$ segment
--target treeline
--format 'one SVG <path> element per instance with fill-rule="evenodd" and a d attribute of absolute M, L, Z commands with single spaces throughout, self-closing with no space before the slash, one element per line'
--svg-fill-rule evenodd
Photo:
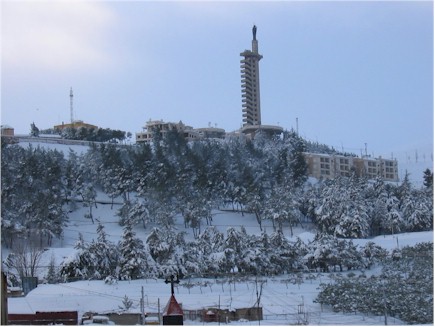
<path fill-rule="evenodd" d="M 97 224 L 97 239 L 86 243 L 81 236 L 75 246 L 77 252 L 62 263 L 57 271 L 57 280 L 95 279 L 120 280 L 147 278 L 164 278 L 171 275 L 213 277 L 237 273 L 240 276 L 266 276 L 290 273 L 344 271 L 359 269 L 367 269 L 386 260 L 392 254 L 371 242 L 363 247 L 358 247 L 350 240 L 339 239 L 329 235 L 319 234 L 311 241 L 305 242 L 298 238 L 293 242 L 289 241 L 280 230 L 269 234 L 265 232 L 258 236 L 248 234 L 243 226 L 239 229 L 230 226 L 225 233 L 219 232 L 215 226 L 209 226 L 192 241 L 186 241 L 184 232 L 178 232 L 173 229 L 153 228 L 144 242 L 136 236 L 130 223 L 125 224 L 123 236 L 118 243 L 108 241 L 102 223 Z"/>
<path fill-rule="evenodd" d="M 144 228 L 155 225 L 168 229 L 172 226 L 175 215 L 182 215 L 186 228 L 191 228 L 196 238 L 206 225 L 212 224 L 212 210 L 224 207 L 254 214 L 260 227 L 265 220 L 271 220 L 275 230 L 279 231 L 306 222 L 313 222 L 322 233 L 344 238 L 357 238 L 402 232 L 431 230 L 433 226 L 432 176 L 430 171 L 425 174 L 425 187 L 417 189 L 412 187 L 407 176 L 400 185 L 386 183 L 380 178 L 373 182 L 355 176 L 322 181 L 313 184 L 307 183 L 306 164 L 303 155 L 305 141 L 293 133 L 287 133 L 283 139 L 270 139 L 260 135 L 251 141 L 240 138 L 225 140 L 205 140 L 188 143 L 175 130 L 162 137 L 156 134 L 154 143 L 119 147 L 111 144 L 92 145 L 86 153 L 79 155 L 71 151 L 66 157 L 59 151 L 30 146 L 26 149 L 16 145 L 2 145 L 2 196 L 1 200 L 2 226 L 2 241 L 10 248 L 14 240 L 38 236 L 41 244 L 50 244 L 53 237 L 62 238 L 62 230 L 67 221 L 68 213 L 79 205 L 87 206 L 88 210 L 86 217 L 94 222 L 93 209 L 96 205 L 97 192 L 103 192 L 113 199 L 121 197 L 123 205 L 116 211 L 122 226 L 129 220 L 133 226 L 140 225 Z"/>

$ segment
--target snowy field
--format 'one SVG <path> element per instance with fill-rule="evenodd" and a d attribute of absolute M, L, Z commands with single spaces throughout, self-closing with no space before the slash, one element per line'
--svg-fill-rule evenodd
<path fill-rule="evenodd" d="M 185 309 L 192 310 L 211 308 L 233 309 L 251 307 L 256 303 L 256 291 L 262 286 L 261 304 L 265 320 L 260 323 L 266 325 L 281 325 L 305 322 L 314 325 L 378 325 L 384 323 L 384 317 L 378 317 L 363 315 L 333 313 L 330 309 L 313 302 L 317 294 L 320 283 L 330 281 L 331 275 L 327 273 L 319 274 L 304 274 L 303 281 L 296 283 L 293 275 L 285 275 L 276 277 L 240 279 L 185 279 L 175 286 L 175 296 Z M 104 281 L 83 281 L 54 285 L 40 285 L 24 298 L 9 298 L 9 313 L 28 313 L 49 310 L 77 310 L 80 316 L 87 311 L 102 313 L 122 310 L 125 295 L 135 303 L 129 312 L 139 312 L 139 303 L 141 296 L 141 287 L 144 287 L 146 312 L 158 312 L 158 301 L 164 307 L 170 296 L 170 287 L 161 280 L 149 280 L 119 281 L 112 285 L 105 284 Z M 74 251 L 73 246 L 80 231 L 83 235 L 85 240 L 90 241 L 97 238 L 96 224 L 83 217 L 88 208 L 81 208 L 71 214 L 69 226 L 65 229 L 65 240 L 55 242 L 54 247 L 46 251 L 41 262 L 41 266 L 47 266 L 53 254 L 58 265 Z M 253 215 L 224 211 L 214 211 L 213 225 L 223 232 L 230 226 L 245 226 L 249 234 L 260 234 L 260 229 Z M 388 250 L 421 242 L 433 241 L 433 232 L 420 232 L 376 237 L 371 240 Z M 115 205 L 112 210 L 110 204 L 105 205 L 99 204 L 93 213 L 103 224 L 110 240 L 116 242 L 120 240 L 122 231 L 115 213 L 119 205 Z M 299 236 L 305 243 L 314 237 L 314 233 L 298 228 L 294 229 L 294 237 L 290 237 L 290 229 L 286 228 L 283 233 L 292 240 Z M 151 227 L 147 229 L 138 226 L 136 230 L 137 235 L 144 241 Z M 177 217 L 176 229 L 188 232 L 188 237 L 193 237 L 189 229 L 185 229 L 181 217 Z M 397 319 L 389 318 L 388 324 L 402 324 Z M 259 322 L 238 322 L 231 323 L 246 325 L 255 325 Z M 369 240 L 354 240 L 355 244 L 362 245 Z M 186 321 L 185 324 L 203 324 L 198 321 Z M 41 277 L 45 274 L 45 269 L 41 269 L 39 273 Z M 109 200 L 100 194 L 99 200 Z M 271 225 L 265 224 L 265 228 L 272 230 Z M 353 271 L 358 275 L 361 271 Z M 302 307 L 304 313 L 299 313 Z"/>
<path fill-rule="evenodd" d="M 222 278 L 218 279 L 183 279 L 175 288 L 175 296 L 184 309 L 195 310 L 206 308 L 236 309 L 255 306 L 258 292 L 262 288 L 260 304 L 263 308 L 264 320 L 255 322 L 236 321 L 230 323 L 237 325 L 281 325 L 296 324 L 325 325 L 384 325 L 384 318 L 359 314 L 347 314 L 333 313 L 329 307 L 323 307 L 312 301 L 317 297 L 319 284 L 331 281 L 331 274 L 325 273 L 303 274 L 303 280 L 295 281 L 294 275 L 241 279 Z M 161 280 L 149 280 L 119 281 L 111 286 L 103 281 L 82 281 L 53 285 L 41 284 L 24 298 L 9 298 L 9 313 L 33 313 L 37 311 L 78 311 L 80 317 L 87 311 L 105 313 L 122 310 L 125 295 L 134 303 L 129 312 L 139 312 L 139 303 L 141 296 L 141 288 L 144 288 L 145 310 L 150 313 L 158 312 L 158 302 L 162 311 L 170 296 L 170 287 Z M 73 247 L 78 238 L 78 234 L 82 233 L 84 240 L 89 242 L 97 238 L 97 226 L 83 216 L 89 210 L 78 205 L 78 209 L 70 214 L 70 221 L 64 232 L 64 239 L 53 241 L 53 246 L 45 252 L 40 265 L 47 267 L 53 255 L 56 265 L 60 265 L 64 259 L 74 253 Z M 422 242 L 433 242 L 433 232 L 420 232 L 382 236 L 365 240 L 353 240 L 355 244 L 362 246 L 368 241 L 372 241 L 388 250 Z M 244 226 L 249 234 L 262 234 L 254 215 L 225 211 L 214 211 L 212 224 L 225 233 L 229 226 Z M 123 232 L 116 215 L 120 200 L 112 209 L 110 204 L 99 204 L 93 211 L 94 217 L 103 223 L 109 240 L 116 243 L 120 240 Z M 294 236 L 288 227 L 284 228 L 284 235 L 293 241 L 298 236 L 306 243 L 314 238 L 314 231 L 308 226 L 293 228 Z M 71 148 L 78 153 L 86 152 L 87 146 L 64 146 L 56 144 L 39 144 L 63 151 L 67 154 Z M 186 239 L 193 238 L 191 230 L 185 229 L 182 217 L 178 216 L 176 220 L 176 229 L 187 232 Z M 134 232 L 144 241 L 152 227 L 145 229 L 139 224 Z M 106 195 L 99 193 L 97 199 L 101 202 L 111 202 Z M 273 232 L 271 222 L 265 221 L 262 226 L 268 231 Z M 399 320 L 389 317 L 388 324 L 404 324 Z M 199 321 L 184 321 L 186 325 L 204 324 Z M 42 268 L 37 272 L 41 278 L 46 274 L 46 268 Z M 3 259 L 8 252 L 2 249 Z M 362 271 L 352 271 L 358 275 Z M 208 323 L 213 326 L 218 323 Z M 25 148 L 29 144 L 22 144 Z"/>

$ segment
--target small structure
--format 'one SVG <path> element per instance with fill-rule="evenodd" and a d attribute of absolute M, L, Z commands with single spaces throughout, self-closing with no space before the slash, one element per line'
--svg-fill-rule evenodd
<path fill-rule="evenodd" d="M 174 293 L 174 284 L 179 282 L 178 275 L 176 280 L 172 274 L 170 278 L 165 280 L 165 284 L 171 283 L 171 296 L 163 312 L 163 325 L 183 325 L 183 311 L 181 307 L 175 298 Z"/>
<path fill-rule="evenodd" d="M 19 142 L 17 138 L 15 136 L 14 128 L 7 125 L 1 125 L 1 134 L 2 142 L 4 142 L 7 144 L 14 144 Z"/>
<path fill-rule="evenodd" d="M 36 277 L 22 277 L 22 287 L 24 294 L 25 297 L 27 294 L 38 286 L 38 278 Z"/>
<path fill-rule="evenodd" d="M 206 310 L 204 311 L 203 320 L 205 322 L 219 322 L 218 317 L 217 310 Z"/>
<path fill-rule="evenodd" d="M 173 294 L 171 297 L 166 306 L 163 312 L 163 325 L 183 325 L 183 311 L 181 307 L 178 303 Z"/>
<path fill-rule="evenodd" d="M 84 320 L 82 324 L 85 325 L 115 325 L 115 323 L 111 321 L 110 321 L 109 317 L 105 316 L 97 315 L 99 316 L 94 316 L 90 319 Z"/>
<path fill-rule="evenodd" d="M 14 135 L 14 128 L 10 126 L 6 125 L 1 125 L 1 136 L 6 136 L 13 137 Z"/>

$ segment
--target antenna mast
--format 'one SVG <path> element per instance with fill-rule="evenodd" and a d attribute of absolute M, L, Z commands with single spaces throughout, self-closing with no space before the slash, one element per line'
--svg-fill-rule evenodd
<path fill-rule="evenodd" d="M 299 126 L 298 117 L 296 117 L 296 133 L 298 137 L 299 135 Z"/>
<path fill-rule="evenodd" d="M 71 124 L 75 123 L 74 122 L 73 109 L 73 91 L 71 86 L 70 93 L 70 116 Z"/>

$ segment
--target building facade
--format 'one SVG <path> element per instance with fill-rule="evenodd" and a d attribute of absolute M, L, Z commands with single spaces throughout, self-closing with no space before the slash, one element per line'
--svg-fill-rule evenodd
<path fill-rule="evenodd" d="M 162 121 L 164 120 L 155 121 L 149 120 L 143 128 L 143 132 L 136 133 L 136 143 L 147 142 L 151 142 L 154 136 L 154 133 L 159 133 L 161 137 L 170 131 L 175 130 L 182 134 L 187 141 L 192 141 L 200 138 L 200 134 L 191 127 L 184 124 L 180 121 L 179 123 L 167 122 Z"/>
<path fill-rule="evenodd" d="M 143 128 L 143 132 L 136 133 L 136 143 L 147 142 L 151 142 L 156 132 L 162 137 L 168 132 L 175 129 L 178 133 L 182 134 L 184 138 L 188 141 L 192 141 L 200 139 L 209 138 L 215 138 L 222 139 L 226 138 L 226 134 L 225 130 L 220 128 L 214 127 L 198 128 L 196 129 L 181 122 L 176 123 L 170 122 L 165 122 L 162 120 L 155 121 L 149 120 Z"/>
<path fill-rule="evenodd" d="M 14 136 L 14 128 L 7 125 L 1 125 L 1 136 L 12 137 Z"/>
<path fill-rule="evenodd" d="M 384 180 L 394 182 L 399 182 L 398 171 L 398 165 L 397 160 L 394 159 L 374 158 L 367 156 L 361 158 L 355 156 L 333 155 L 314 153 L 304 153 L 305 160 L 308 168 L 308 175 L 320 179 L 328 179 L 343 176 L 349 177 L 353 173 L 360 177 L 365 177 L 368 179 L 374 179 L 379 176 Z"/>
<path fill-rule="evenodd" d="M 66 128 L 73 128 L 77 129 L 83 127 L 89 129 L 96 129 L 99 127 L 94 125 L 86 123 L 81 120 L 76 120 L 72 123 L 66 123 L 68 124 L 63 123 L 59 125 L 55 125 L 54 128 L 56 130 L 62 130 Z"/>

